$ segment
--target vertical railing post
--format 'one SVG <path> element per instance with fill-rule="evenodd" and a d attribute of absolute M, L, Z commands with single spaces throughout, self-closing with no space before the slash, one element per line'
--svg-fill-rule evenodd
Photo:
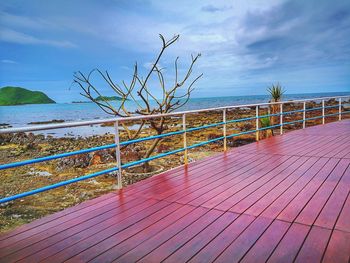
<path fill-rule="evenodd" d="M 280 133 L 282 136 L 283 132 L 283 103 L 280 103 Z"/>
<path fill-rule="evenodd" d="M 342 118 L 342 112 L 341 105 L 342 101 L 341 103 L 341 98 L 339 98 L 339 122 Z"/>
<path fill-rule="evenodd" d="M 119 129 L 119 124 L 117 120 L 114 124 L 115 131 L 115 135 L 116 153 L 116 158 L 118 170 L 117 171 L 117 189 L 122 189 L 123 185 L 122 184 L 122 172 L 121 163 L 120 150 L 120 146 Z"/>
<path fill-rule="evenodd" d="M 325 102 L 326 101 L 322 100 L 322 124 L 325 124 Z"/>
<path fill-rule="evenodd" d="M 303 105 L 303 129 L 305 129 L 306 125 L 306 103 L 304 100 Z"/>
<path fill-rule="evenodd" d="M 184 164 L 187 165 L 188 163 L 188 155 L 187 144 L 187 140 L 186 123 L 186 114 L 184 114 L 182 115 L 183 129 L 184 133 L 183 134 L 183 140 L 184 156 Z"/>
<path fill-rule="evenodd" d="M 259 107 L 257 104 L 256 109 L 256 141 L 259 141 Z"/>
<path fill-rule="evenodd" d="M 227 149 L 227 132 L 226 117 L 226 109 L 223 109 L 223 128 L 224 144 L 224 153 Z"/>

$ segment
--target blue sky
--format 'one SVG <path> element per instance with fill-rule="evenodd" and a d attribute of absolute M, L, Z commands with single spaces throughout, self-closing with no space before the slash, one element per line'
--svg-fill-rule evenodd
<path fill-rule="evenodd" d="M 79 70 L 86 72 L 97 67 L 103 70 L 108 70 L 117 82 L 131 79 L 133 62 L 138 61 L 142 71 L 146 70 L 160 46 L 159 33 L 169 38 L 175 34 L 180 34 L 180 39 L 167 53 L 161 65 L 166 68 L 166 76 L 172 80 L 172 63 L 175 56 L 180 56 L 181 71 L 188 65 L 191 54 L 199 52 L 203 55 L 198 62 L 195 73 L 204 73 L 204 77 L 196 85 L 195 97 L 266 94 L 266 86 L 278 81 L 284 86 L 288 93 L 350 91 L 350 0 L 306 0 L 282 1 L 274 0 L 206 1 L 199 0 L 185 1 L 137 0 L 133 1 L 121 0 L 58 0 L 43 1 L 35 0 L 1 0 L 0 8 L 0 86 L 13 85 L 43 91 L 58 102 L 65 102 L 84 99 L 79 95 L 80 89 L 71 85 L 74 72 Z M 113 95 L 106 88 L 105 95 Z"/>

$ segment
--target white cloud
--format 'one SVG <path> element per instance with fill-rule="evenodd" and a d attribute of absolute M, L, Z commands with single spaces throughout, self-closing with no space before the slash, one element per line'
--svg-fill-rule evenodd
<path fill-rule="evenodd" d="M 69 41 L 62 40 L 58 40 L 42 39 L 36 37 L 20 32 L 10 29 L 1 29 L 0 34 L 0 40 L 6 42 L 21 44 L 32 44 L 45 45 L 64 48 L 72 48 L 76 47 L 76 45 Z"/>
<path fill-rule="evenodd" d="M 2 59 L 1 62 L 7 64 L 17 64 L 17 62 L 12 60 L 6 59 Z"/>

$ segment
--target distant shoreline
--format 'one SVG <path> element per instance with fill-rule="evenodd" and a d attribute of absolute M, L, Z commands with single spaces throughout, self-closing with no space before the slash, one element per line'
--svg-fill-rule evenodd
<path fill-rule="evenodd" d="M 36 104 L 13 106 L 0 107 L 0 122 L 7 125 L 0 128 L 11 127 L 22 127 L 39 123 L 50 123 L 57 119 L 61 122 L 83 121 L 88 120 L 112 118 L 113 116 L 105 113 L 94 103 L 67 103 L 45 104 Z M 188 103 L 177 111 L 197 110 L 199 109 L 251 104 L 268 102 L 270 96 L 266 95 L 261 95 L 257 96 L 238 96 L 222 97 L 200 98 L 191 98 Z M 93 127 L 87 126 L 85 127 L 78 127 L 69 131 L 75 136 L 103 135 L 107 132 L 113 132 L 112 127 L 105 127 L 95 126 Z M 333 96 L 350 95 L 350 93 L 340 92 L 330 93 L 294 94 L 295 95 L 285 94 L 283 101 L 302 99 L 309 99 L 317 97 L 328 97 Z M 55 132 L 55 136 L 60 137 L 64 136 L 60 130 L 54 131 L 47 131 L 48 134 Z M 126 107 L 132 110 L 135 105 L 130 101 L 126 101 Z"/>

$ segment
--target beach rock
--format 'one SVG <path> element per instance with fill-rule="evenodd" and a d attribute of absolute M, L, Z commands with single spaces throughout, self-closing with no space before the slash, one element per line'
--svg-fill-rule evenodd
<path fill-rule="evenodd" d="M 207 135 L 207 139 L 208 141 L 211 140 L 221 137 L 223 135 L 219 135 L 214 133 L 210 133 Z M 213 142 L 216 144 L 223 145 L 223 140 L 219 140 L 217 141 Z"/>
<path fill-rule="evenodd" d="M 157 148 L 157 153 L 161 153 L 165 152 L 170 151 L 170 147 L 164 144 L 160 144 Z"/>
<path fill-rule="evenodd" d="M 24 133 L 20 132 L 22 133 L 17 133 L 12 135 L 10 141 L 10 143 L 13 143 L 22 145 L 29 142 L 28 136 Z"/>
<path fill-rule="evenodd" d="M 90 166 L 93 165 L 109 163 L 114 162 L 116 161 L 115 154 L 115 150 L 113 149 L 105 149 L 107 150 L 103 150 L 95 152 L 94 152 L 91 154 L 90 155 L 91 158 L 89 164 Z"/>
<path fill-rule="evenodd" d="M 243 122 L 239 124 L 239 127 L 241 131 L 246 131 L 253 130 L 254 127 L 255 129 L 255 127 L 252 123 L 248 122 Z"/>
<path fill-rule="evenodd" d="M 121 151 L 121 158 L 123 161 L 125 163 L 133 161 L 139 160 L 142 158 L 142 154 L 145 150 L 145 148 L 141 146 L 137 145 L 136 146 L 132 145 L 130 145 L 126 147 Z"/>
<path fill-rule="evenodd" d="M 59 172 L 60 171 L 70 168 L 85 168 L 89 166 L 90 162 L 90 158 L 89 154 L 80 154 L 78 155 L 72 156 L 61 159 L 59 161 L 56 168 Z"/>

